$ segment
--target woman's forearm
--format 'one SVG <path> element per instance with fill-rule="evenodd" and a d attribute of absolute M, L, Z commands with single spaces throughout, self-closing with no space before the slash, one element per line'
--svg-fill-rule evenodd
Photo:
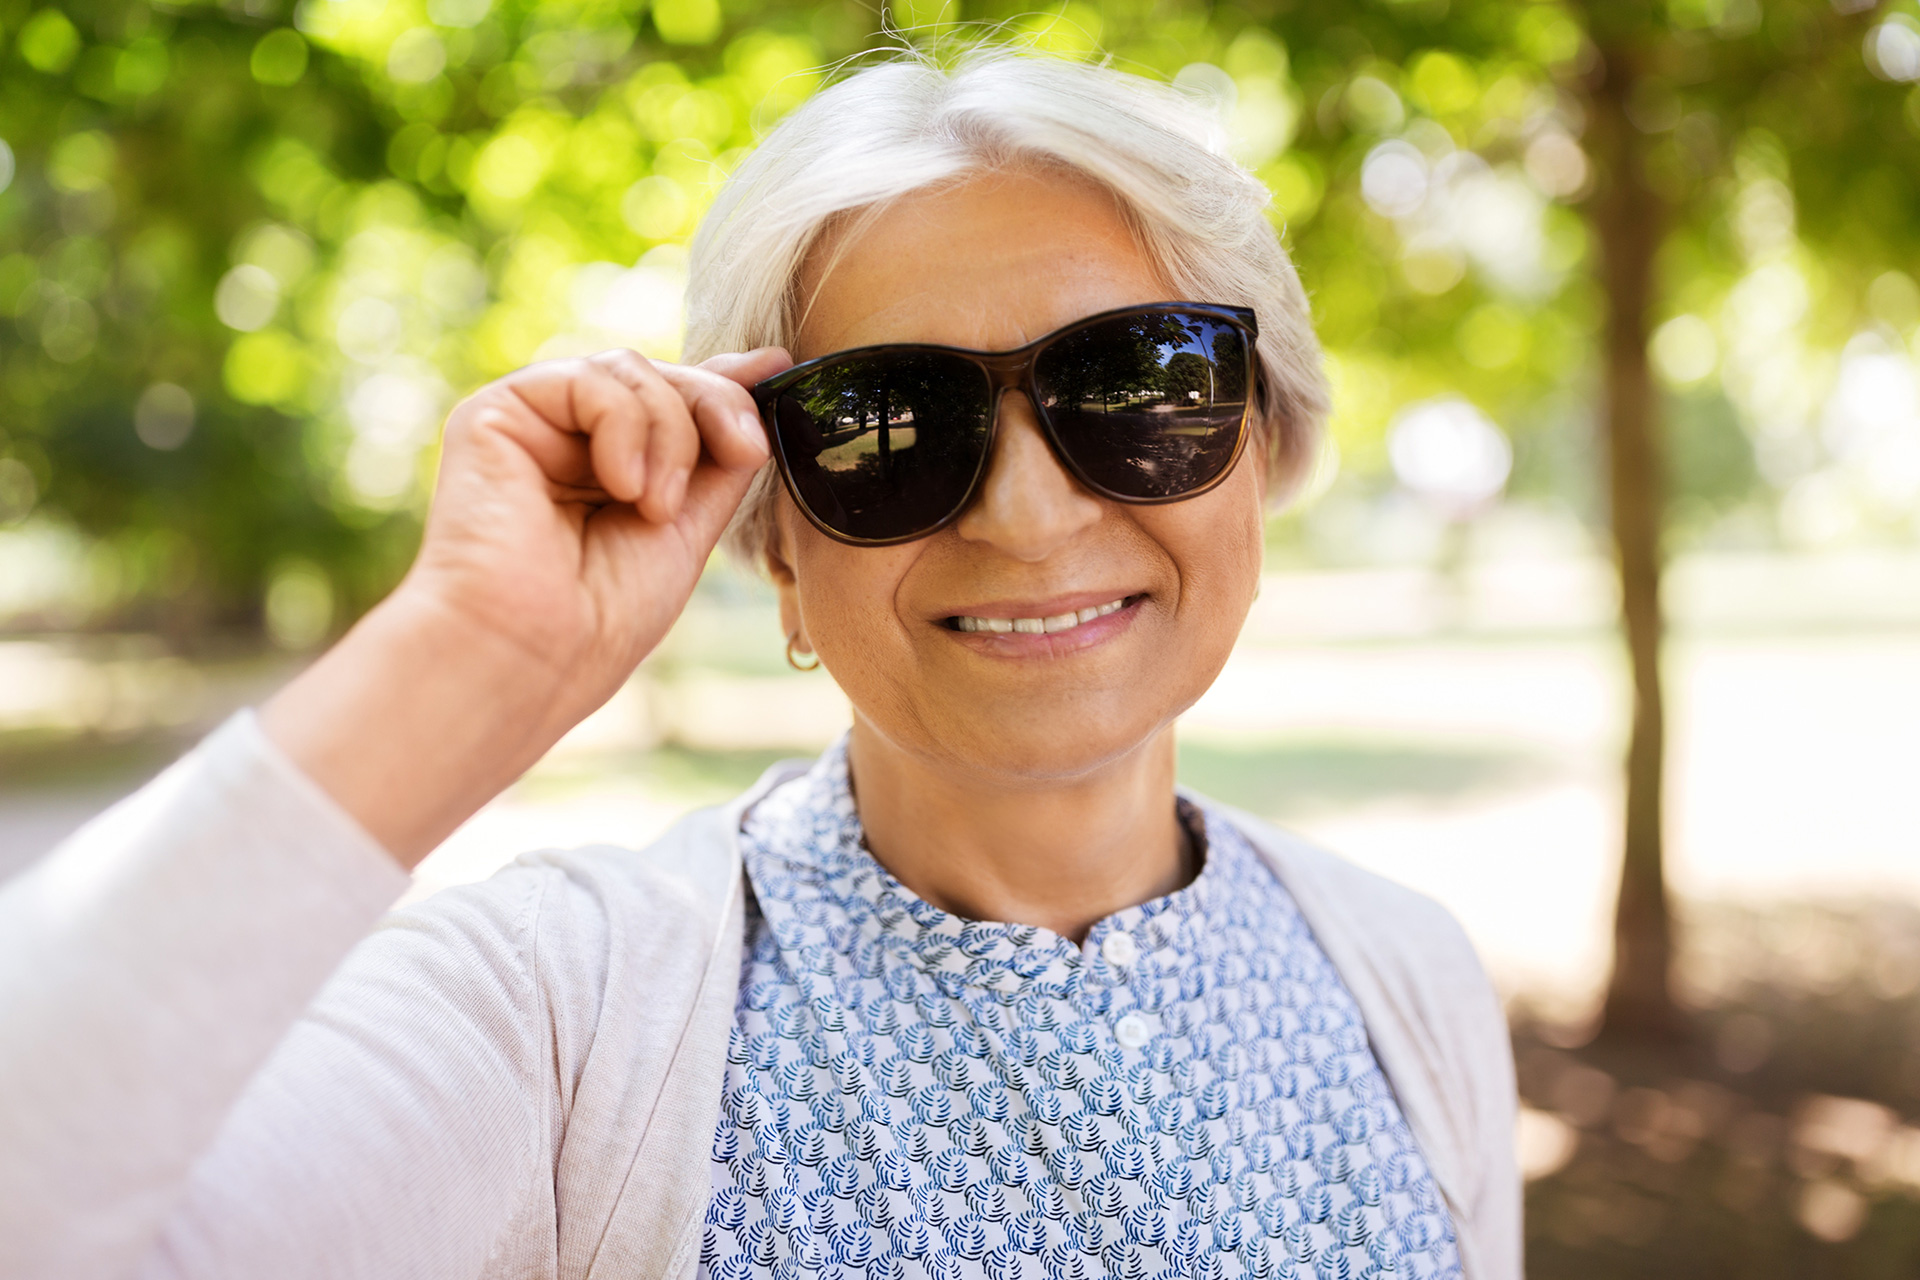
<path fill-rule="evenodd" d="M 261 711 L 261 727 L 286 756 L 374 836 L 402 866 L 410 868 L 476 810 L 523 773 L 568 728 L 564 675 L 549 660 L 457 616 L 452 610 L 403 589 L 364 618 L 344 639 L 270 700 Z"/>

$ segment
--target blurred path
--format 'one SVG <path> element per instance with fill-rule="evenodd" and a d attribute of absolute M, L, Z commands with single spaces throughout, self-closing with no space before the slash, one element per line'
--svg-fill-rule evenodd
<path fill-rule="evenodd" d="M 1270 574 L 1242 643 L 1216 686 L 1183 721 L 1182 776 L 1192 785 L 1273 818 L 1442 901 L 1460 917 L 1504 988 L 1556 1013 L 1575 1014 L 1604 979 L 1618 837 L 1616 764 L 1622 739 L 1623 671 L 1609 631 L 1605 567 L 1580 560 L 1495 565 L 1452 582 L 1417 572 Z M 1677 634 L 1670 651 L 1671 857 L 1674 889 L 1683 898 L 1920 898 L 1920 834 L 1910 780 L 1920 765 L 1920 557 L 1836 562 L 1688 562 L 1675 573 Z M 689 806 L 729 796 L 778 756 L 817 749 L 845 725 L 845 704 L 829 680 L 779 668 L 768 604 L 750 594 L 697 604 L 640 678 L 422 865 L 415 894 L 482 876 L 521 850 L 595 842 L 643 843 Z M 39 852 L 118 793 L 115 789 L 18 788 L 0 778 L 0 874 Z"/>

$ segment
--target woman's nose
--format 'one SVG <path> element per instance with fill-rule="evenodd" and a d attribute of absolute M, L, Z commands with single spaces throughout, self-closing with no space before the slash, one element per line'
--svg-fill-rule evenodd
<path fill-rule="evenodd" d="M 1102 504 L 1062 468 L 1040 431 L 1031 402 L 1021 391 L 1006 391 L 999 405 L 996 438 L 980 491 L 954 527 L 961 537 L 992 545 L 1014 558 L 1030 562 L 1041 561 L 1102 518 Z"/>

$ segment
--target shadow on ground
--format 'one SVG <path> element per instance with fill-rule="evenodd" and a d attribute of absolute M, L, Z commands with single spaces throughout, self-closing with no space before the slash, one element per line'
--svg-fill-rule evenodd
<path fill-rule="evenodd" d="M 1920 909 L 1877 903 L 1855 908 L 1706 906 L 1689 911 L 1689 947 L 1681 967 L 1695 1030 L 1687 1042 L 1662 1048 L 1593 1042 L 1573 1047 L 1577 1034 L 1515 1016 L 1514 1037 L 1522 1099 L 1547 1117 L 1533 1121 L 1572 1142 L 1565 1165 L 1530 1185 L 1527 1198 L 1528 1275 L 1534 1280 L 1656 1280 L 1703 1277 L 1749 1280 L 1858 1280 L 1920 1277 Z"/>

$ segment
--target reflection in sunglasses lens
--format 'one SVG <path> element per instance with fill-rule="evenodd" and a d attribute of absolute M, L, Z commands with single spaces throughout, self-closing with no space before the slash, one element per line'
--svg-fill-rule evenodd
<path fill-rule="evenodd" d="M 827 526 L 852 537 L 870 539 L 900 538 L 930 528 L 958 508 L 984 458 L 991 391 L 984 371 L 963 358 L 936 352 L 857 356 L 822 368 L 780 393 L 776 406 L 779 445 L 795 484 L 810 511 Z"/>
<path fill-rule="evenodd" d="M 1231 461 L 1244 423 L 1249 382 L 1248 344 L 1241 330 L 1232 325 L 1191 313 L 1160 313 L 1114 319 L 1070 334 L 1041 353 L 1036 370 L 1042 405 L 1066 453 L 1094 485 L 1127 498 L 1162 498 L 1189 492 L 1215 480 Z"/>

